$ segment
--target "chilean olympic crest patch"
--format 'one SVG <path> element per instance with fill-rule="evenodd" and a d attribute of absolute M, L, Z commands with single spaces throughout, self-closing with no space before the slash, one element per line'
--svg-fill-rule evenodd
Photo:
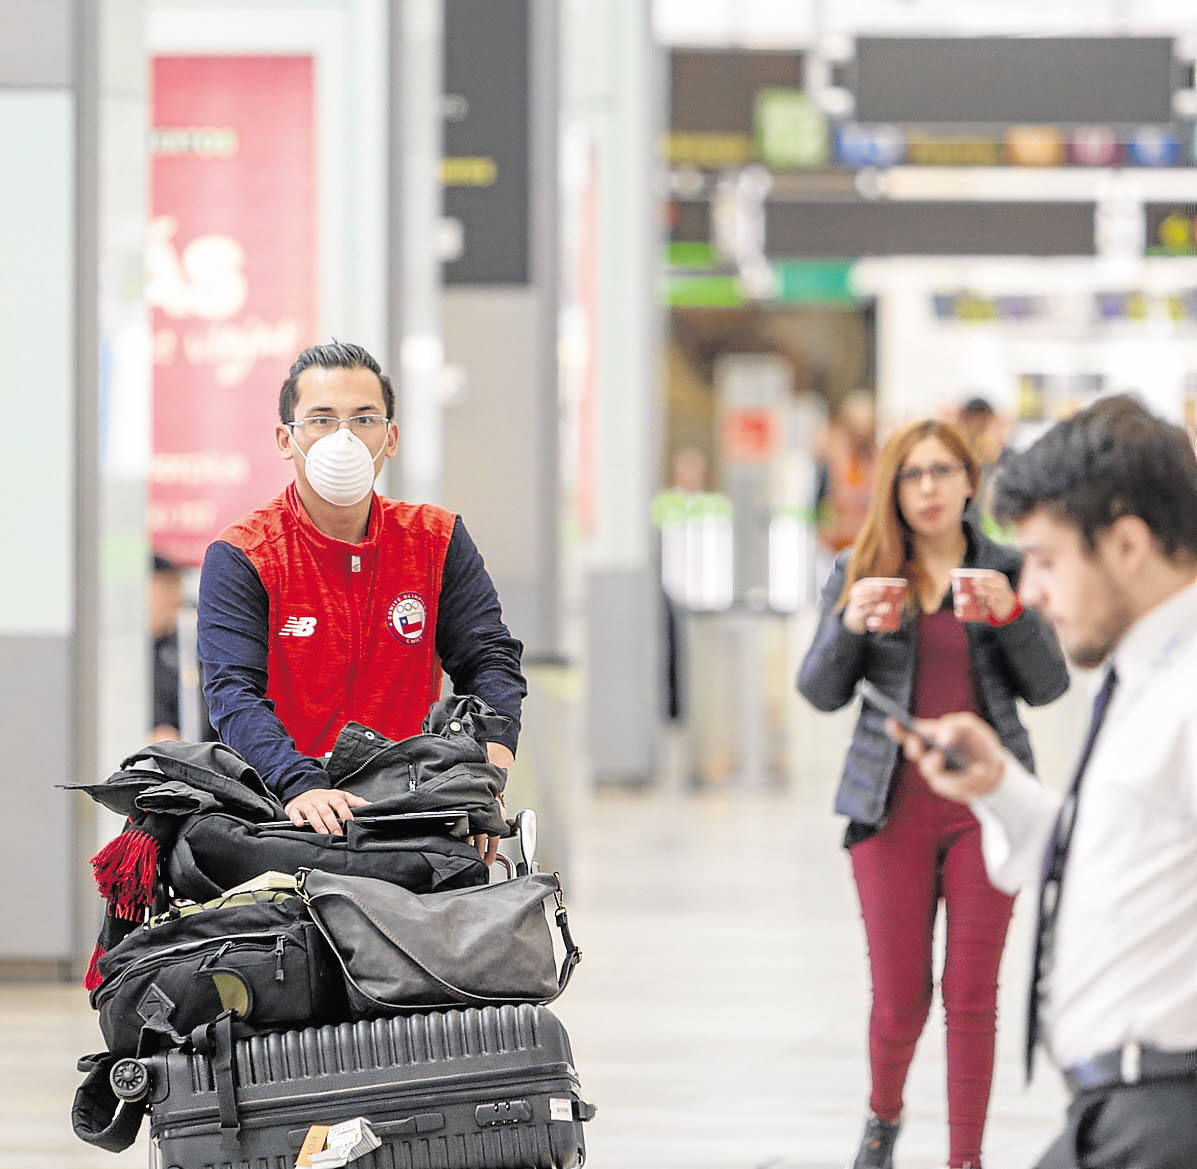
<path fill-rule="evenodd" d="M 413 592 L 406 592 L 399 595 L 391 604 L 388 610 L 388 626 L 394 636 L 405 644 L 416 645 L 422 640 L 427 622 L 426 604 L 420 594 Z"/>

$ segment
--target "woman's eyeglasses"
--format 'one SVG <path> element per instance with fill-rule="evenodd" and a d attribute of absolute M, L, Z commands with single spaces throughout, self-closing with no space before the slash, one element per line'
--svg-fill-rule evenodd
<path fill-rule="evenodd" d="M 946 480 L 959 471 L 963 470 L 963 464 L 936 463 L 924 468 L 905 468 L 897 473 L 896 480 L 901 485 L 918 485 L 922 480 L 924 476 L 929 476 L 933 482 L 938 483 Z"/>

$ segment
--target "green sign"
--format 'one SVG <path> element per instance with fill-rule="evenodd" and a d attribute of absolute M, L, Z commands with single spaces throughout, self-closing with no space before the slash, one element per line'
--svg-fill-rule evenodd
<path fill-rule="evenodd" d="M 740 307 L 746 302 L 737 279 L 732 276 L 705 275 L 670 277 L 666 283 L 666 303 L 677 306 L 704 307 Z"/>
<path fill-rule="evenodd" d="M 755 107 L 755 121 L 757 152 L 762 162 L 775 170 L 816 169 L 827 167 L 829 160 L 829 137 L 826 117 L 803 90 L 792 88 L 770 87 L 757 92 Z"/>
<path fill-rule="evenodd" d="M 784 303 L 825 303 L 844 304 L 857 303 L 857 298 L 850 287 L 850 275 L 853 265 L 847 261 L 805 261 L 795 260 L 778 262 L 774 267 L 777 300 Z"/>
<path fill-rule="evenodd" d="M 670 242 L 667 247 L 667 263 L 669 267 L 708 270 L 715 268 L 717 263 L 713 246 L 705 242 Z"/>

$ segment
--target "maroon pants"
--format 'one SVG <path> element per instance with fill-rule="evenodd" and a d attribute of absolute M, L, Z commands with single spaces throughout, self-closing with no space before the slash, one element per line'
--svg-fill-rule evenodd
<path fill-rule="evenodd" d="M 988 880 L 981 850 L 979 823 L 967 807 L 936 797 L 916 770 L 903 762 L 897 778 L 888 821 L 879 833 L 851 847 L 850 853 L 867 936 L 873 995 L 869 1039 L 872 1085 L 870 1104 L 873 1113 L 885 1120 L 896 1121 L 902 1109 L 904 1082 L 932 1000 L 932 936 L 939 898 L 945 902 L 946 955 L 941 989 L 946 1017 L 950 1166 L 979 1165 L 994 1062 L 997 979 L 1013 898 L 995 889 Z"/>

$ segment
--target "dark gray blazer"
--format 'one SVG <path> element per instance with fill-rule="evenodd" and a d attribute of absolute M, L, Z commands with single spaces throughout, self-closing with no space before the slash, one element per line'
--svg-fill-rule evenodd
<path fill-rule="evenodd" d="M 1029 739 L 1016 711 L 1016 697 L 1034 706 L 1049 704 L 1065 692 L 1070 679 L 1053 630 L 1036 613 L 1026 610 L 1011 623 L 997 628 L 974 622 L 965 625 L 978 701 L 984 718 L 993 726 L 1004 746 L 1029 770 L 1035 769 Z M 908 710 L 911 704 L 915 670 L 917 617 L 907 616 L 898 632 L 854 634 L 843 626 L 838 599 L 845 581 L 848 553 L 839 556 L 821 597 L 819 626 L 801 667 L 797 683 L 800 693 L 820 711 L 836 711 L 853 700 L 856 682 L 864 676 Z M 835 801 L 835 810 L 861 825 L 882 826 L 898 761 L 898 745 L 884 733 L 885 716 L 865 703 L 860 713 L 847 755 Z M 1016 550 L 991 541 L 966 517 L 968 545 L 964 566 L 1002 571 L 1016 590 L 1022 557 Z"/>

